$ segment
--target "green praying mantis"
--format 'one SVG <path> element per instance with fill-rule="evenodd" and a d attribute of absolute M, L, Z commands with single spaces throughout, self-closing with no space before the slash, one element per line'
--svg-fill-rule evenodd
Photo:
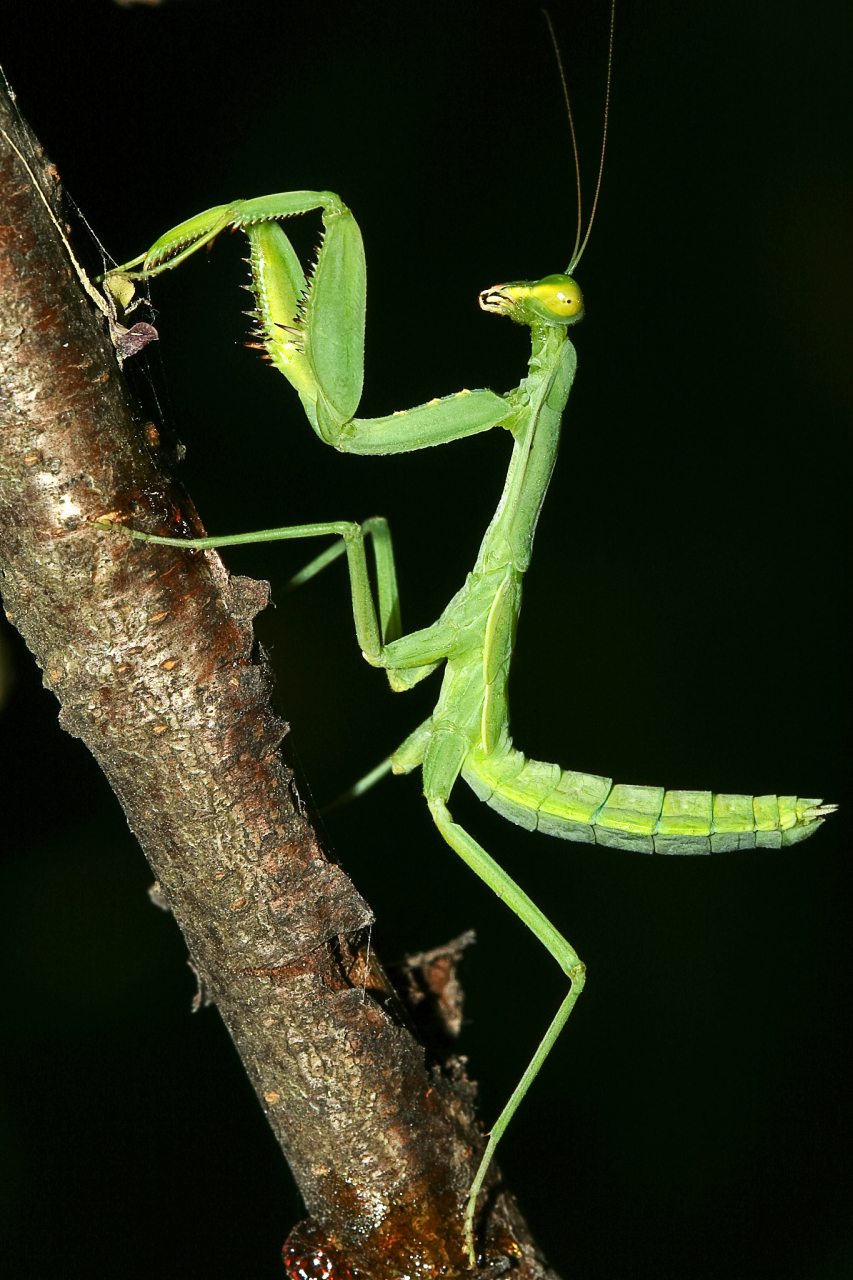
<path fill-rule="evenodd" d="M 812 835 L 835 806 L 791 796 L 750 796 L 628 785 L 529 759 L 513 745 L 509 727 L 508 678 L 521 602 L 522 579 L 530 561 L 536 525 L 556 458 L 562 418 L 574 377 L 577 358 L 567 332 L 585 313 L 581 290 L 572 277 L 587 243 L 592 217 L 581 244 L 581 222 L 566 273 L 494 286 L 480 293 L 480 308 L 529 328 L 532 345 L 527 374 L 511 392 L 466 391 L 380 418 L 356 418 L 362 388 L 366 299 L 364 254 L 359 227 L 340 197 L 329 191 L 295 191 L 211 208 L 166 233 L 145 253 L 107 274 L 106 284 L 114 298 L 128 298 L 128 281 L 148 279 L 174 267 L 227 229 L 242 229 L 249 242 L 256 343 L 293 386 L 319 439 L 343 452 L 380 456 L 442 445 L 499 427 L 512 435 L 512 454 L 502 497 L 465 582 L 432 626 L 403 635 L 390 529 L 384 519 L 321 522 L 224 537 L 184 540 L 127 530 L 135 538 L 194 550 L 265 541 L 332 536 L 337 540 L 296 577 L 294 586 L 314 576 L 342 554 L 348 560 L 356 638 L 367 662 L 386 671 L 392 690 L 406 691 L 443 666 L 443 681 L 434 711 L 360 786 L 361 790 L 389 771 L 402 775 L 420 768 L 429 812 L 446 843 L 505 901 L 552 955 L 570 983 L 567 993 L 512 1095 L 493 1126 L 464 1207 L 461 1225 L 471 1266 L 476 1264 L 474 1229 L 479 1194 L 499 1141 L 568 1018 L 584 985 L 584 965 L 568 941 L 470 833 L 454 821 L 448 804 L 460 775 L 478 797 L 512 822 L 560 838 L 645 853 L 697 854 L 789 845 Z M 313 276 L 307 279 L 280 221 L 319 209 L 324 235 Z M 376 601 L 367 567 L 366 538 L 371 542 L 375 568 Z"/>

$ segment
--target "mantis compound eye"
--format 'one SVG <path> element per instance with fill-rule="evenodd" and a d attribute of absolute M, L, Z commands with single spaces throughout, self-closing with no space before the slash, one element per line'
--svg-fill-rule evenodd
<path fill-rule="evenodd" d="M 531 287 L 531 296 L 544 308 L 551 313 L 557 323 L 570 323 L 580 318 L 584 310 L 582 294 L 578 284 L 568 275 L 556 274 L 544 278 Z"/>
<path fill-rule="evenodd" d="M 582 294 L 578 285 L 570 276 L 563 274 L 553 274 L 537 282 L 517 282 L 496 286 L 480 293 L 479 304 L 482 309 L 497 314 L 503 314 L 521 324 L 543 323 L 555 327 L 567 326 L 580 320 L 584 313 Z"/>

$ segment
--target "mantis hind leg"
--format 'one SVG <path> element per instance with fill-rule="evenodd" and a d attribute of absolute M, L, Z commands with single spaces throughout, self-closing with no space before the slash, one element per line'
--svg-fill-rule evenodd
<path fill-rule="evenodd" d="M 429 808 L 440 834 L 454 850 L 531 930 L 554 958 L 571 982 L 571 987 L 536 1050 L 522 1077 L 491 1130 L 486 1148 L 469 1191 L 464 1217 L 465 1244 L 471 1267 L 476 1265 L 473 1226 L 478 1196 L 500 1139 L 551 1049 L 574 1006 L 586 980 L 584 966 L 572 947 L 517 884 L 461 826 L 453 821 L 443 796 L 427 793 Z"/>

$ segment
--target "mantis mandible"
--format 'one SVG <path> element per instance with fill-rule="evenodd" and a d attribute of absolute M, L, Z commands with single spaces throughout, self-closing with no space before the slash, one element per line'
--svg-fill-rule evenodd
<path fill-rule="evenodd" d="M 464 1207 L 463 1230 L 471 1266 L 475 1266 L 474 1226 L 478 1197 L 499 1140 L 562 1029 L 584 985 L 584 965 L 572 947 L 518 885 L 452 816 L 448 801 L 460 775 L 485 803 L 518 825 L 556 837 L 645 853 L 696 854 L 788 845 L 812 835 L 835 806 L 791 796 L 750 796 L 627 785 L 527 758 L 513 743 L 509 730 L 508 675 L 520 609 L 522 580 L 530 560 L 536 525 L 556 457 L 562 420 L 577 362 L 567 329 L 585 314 L 581 290 L 572 277 L 587 243 L 580 229 L 565 273 L 493 286 L 480 294 L 480 308 L 530 328 L 531 354 L 526 377 L 507 394 L 468 390 L 382 418 L 356 418 L 362 388 L 365 312 L 365 262 L 360 230 L 341 197 L 330 191 L 295 191 L 213 207 L 166 233 L 145 253 L 107 274 L 111 292 L 174 267 L 227 229 L 241 229 L 249 241 L 256 343 L 295 388 L 314 432 L 338 451 L 367 455 L 391 454 L 440 445 L 496 428 L 509 431 L 514 445 L 503 494 L 466 581 L 431 627 L 402 634 L 393 550 L 386 520 L 332 521 L 187 541 L 127 530 L 134 538 L 196 550 L 257 542 L 333 535 L 337 540 L 293 580 L 303 583 L 344 553 L 348 560 L 356 636 L 366 662 L 386 671 L 392 690 L 408 690 L 443 665 L 443 681 L 434 711 L 363 784 L 420 768 L 429 810 L 442 838 L 521 919 L 552 955 L 570 983 L 568 991 L 516 1088 L 494 1124 Z M 321 214 L 324 236 L 312 278 L 307 279 L 280 221 L 316 210 Z M 364 539 L 372 541 L 377 589 L 374 603 Z"/>

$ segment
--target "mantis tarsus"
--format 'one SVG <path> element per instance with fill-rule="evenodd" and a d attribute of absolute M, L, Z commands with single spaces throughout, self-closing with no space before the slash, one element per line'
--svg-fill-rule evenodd
<path fill-rule="evenodd" d="M 571 276 L 583 251 L 576 246 L 565 274 L 496 286 L 481 293 L 480 306 L 531 328 L 532 352 L 527 376 L 512 392 L 468 391 L 379 419 L 354 418 L 361 395 L 365 306 L 365 268 L 360 232 L 350 212 L 335 193 L 299 191 L 214 207 L 165 234 L 145 254 L 111 273 L 113 283 L 152 276 L 171 268 L 228 228 L 241 228 L 249 239 L 258 344 L 297 390 L 310 424 L 323 441 L 346 453 L 390 454 L 443 444 L 500 426 L 513 436 L 513 452 L 504 493 L 467 580 L 432 627 L 402 635 L 393 554 L 385 520 L 328 522 L 186 541 L 133 532 L 133 537 L 193 549 L 334 534 L 339 540 L 298 575 L 304 582 L 345 551 L 348 559 L 357 638 L 367 662 L 385 669 L 393 690 L 406 690 L 446 663 L 442 688 L 435 710 L 386 762 L 386 768 L 401 774 L 421 767 L 428 807 L 443 838 L 524 921 L 555 959 L 572 984 L 519 1084 L 494 1125 L 463 1212 L 466 1247 L 474 1265 L 474 1223 L 478 1194 L 500 1137 L 566 1021 L 583 986 L 584 966 L 570 945 L 508 875 L 452 817 L 447 804 L 460 773 L 480 798 L 515 823 L 562 838 L 651 853 L 686 854 L 791 844 L 814 832 L 832 807 L 794 797 L 725 795 L 613 784 L 611 780 L 525 759 L 510 740 L 507 680 L 521 598 L 521 580 L 529 562 L 535 528 L 555 459 L 562 416 L 574 375 L 576 358 L 566 330 L 584 314 L 580 291 Z M 320 209 L 325 233 L 313 278 L 307 280 L 278 220 Z M 371 538 L 376 562 L 378 610 L 373 601 L 364 546 L 365 534 Z"/>

